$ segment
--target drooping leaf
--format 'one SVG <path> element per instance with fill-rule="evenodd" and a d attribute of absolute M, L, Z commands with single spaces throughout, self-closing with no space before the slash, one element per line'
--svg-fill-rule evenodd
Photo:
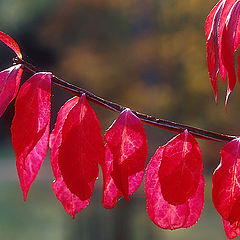
<path fill-rule="evenodd" d="M 21 65 L 15 65 L 5 70 L 0 72 L 0 117 L 3 115 L 6 109 L 13 99 L 15 98 L 18 91 L 22 73 Z"/>
<path fill-rule="evenodd" d="M 200 176 L 203 168 L 201 152 L 197 142 L 186 129 L 184 132 L 178 135 L 167 143 L 164 148 L 163 153 L 161 165 L 159 169 L 159 179 L 161 186 L 162 195 L 167 202 L 173 205 L 177 205 L 186 202 L 189 198 L 193 196 L 197 190 L 199 183 Z"/>
<path fill-rule="evenodd" d="M 234 52 L 237 48 L 239 44 L 239 34 L 237 29 L 239 28 L 240 24 L 238 24 L 238 14 L 233 14 L 237 12 L 236 4 L 238 4 L 238 0 L 220 0 L 212 10 L 208 16 L 206 21 L 205 30 L 206 37 L 207 41 L 207 57 L 209 74 L 211 82 L 214 91 L 215 97 L 216 102 L 217 100 L 217 76 L 219 71 L 221 78 L 224 82 L 226 76 L 226 72 L 228 72 L 228 88 L 226 96 L 225 107 L 228 100 L 229 95 L 233 89 L 236 81 L 236 75 L 234 69 L 234 62 L 233 60 Z M 229 26 L 229 20 L 232 17 L 231 23 Z M 236 27 L 232 25 L 238 25 Z M 236 9 L 233 11 L 234 7 Z"/>
<path fill-rule="evenodd" d="M 219 9 L 219 5 L 223 3 L 224 0 L 220 0 L 213 8 L 210 12 L 208 16 L 207 17 L 205 25 L 205 31 L 206 39 L 208 39 L 211 33 L 213 27 L 214 21 L 214 20 L 216 13 Z"/>
<path fill-rule="evenodd" d="M 218 212 L 223 218 L 223 219 L 228 221 L 232 224 L 237 221 L 240 221 L 240 160 L 239 162 L 240 156 L 240 139 L 235 139 L 228 143 L 222 148 L 221 153 L 221 161 L 219 165 L 215 171 L 213 175 L 212 197 L 214 205 Z"/>
<path fill-rule="evenodd" d="M 15 152 L 17 169 L 19 177 L 21 189 L 22 188 L 24 200 L 26 200 L 29 189 L 32 183 L 36 177 L 39 170 L 46 155 L 48 143 L 49 133 L 50 111 L 51 81 L 52 73 L 37 73 L 24 83 L 21 88 L 16 99 L 15 108 L 15 113 L 11 127 L 12 137 L 12 141 Z"/>
<path fill-rule="evenodd" d="M 93 189 L 94 184 L 99 172 L 98 165 L 103 160 L 105 155 L 104 148 L 103 138 L 101 134 L 101 130 L 100 125 L 95 113 L 87 101 L 85 95 L 82 96 L 76 105 L 72 108 L 67 117 L 62 128 L 62 142 L 58 149 L 58 164 L 64 181 L 71 192 L 83 201 L 90 199 Z"/>
<path fill-rule="evenodd" d="M 218 80 L 217 77 L 219 70 L 220 65 L 219 60 L 219 55 L 218 32 L 218 28 L 222 11 L 224 7 L 225 1 L 220 1 L 213 9 L 210 13 L 206 21 L 205 29 L 207 41 L 206 46 L 207 44 L 207 59 L 209 74 L 214 93 L 215 97 L 215 101 L 217 102 L 217 84 Z"/>
<path fill-rule="evenodd" d="M 0 31 L 0 40 L 4 43 L 15 52 L 17 56 L 21 59 L 22 59 L 22 55 L 19 47 L 17 43 L 8 35 Z"/>
<path fill-rule="evenodd" d="M 228 75 L 228 86 L 226 98 L 226 103 L 225 101 L 226 105 L 230 94 L 234 88 L 236 81 L 236 76 L 234 64 L 234 45 L 236 33 L 237 25 L 239 19 L 240 7 L 240 1 L 236 1 L 236 2 L 232 7 L 227 18 L 226 23 L 223 30 L 222 39 L 222 55 L 221 55 L 223 63 L 227 71 Z"/>
<path fill-rule="evenodd" d="M 223 222 L 224 228 L 226 236 L 230 239 L 232 239 L 238 236 L 240 236 L 240 223 L 239 221 L 232 223 L 234 224 L 229 224 L 231 223 L 227 221 L 223 219 L 222 218 Z"/>
<path fill-rule="evenodd" d="M 187 228 L 195 224 L 198 220 L 200 216 L 203 207 L 204 201 L 204 186 L 205 184 L 202 172 L 201 173 L 196 192 L 193 196 L 186 200 L 183 204 L 177 205 L 172 205 L 165 200 L 162 194 L 161 187 L 158 176 L 159 170 L 162 160 L 165 146 L 158 149 L 148 164 L 146 172 L 145 181 L 145 189 L 147 200 L 147 211 L 151 220 L 157 225 L 162 228 L 167 229 Z"/>
<path fill-rule="evenodd" d="M 113 155 L 110 150 L 108 146 L 109 145 L 106 145 L 105 152 L 105 160 L 101 165 L 103 173 L 103 198 L 102 203 L 104 207 L 109 209 L 114 208 L 115 205 L 119 197 L 123 196 L 123 194 L 117 187 L 114 182 L 113 178 L 111 177 L 111 173 L 113 170 Z M 143 179 L 144 175 L 144 170 L 140 171 L 133 175 L 129 176 L 128 177 L 128 187 L 129 185 L 128 191 L 128 195 L 132 195 L 139 187 Z"/>
<path fill-rule="evenodd" d="M 144 169 L 147 156 L 147 145 L 146 134 L 140 119 L 133 114 L 130 109 L 125 109 L 119 116 L 118 118 L 106 132 L 105 136 L 106 146 L 110 149 L 111 154 L 107 154 L 103 168 L 104 176 L 104 196 L 110 195 L 112 194 L 105 191 L 111 191 L 108 184 L 112 181 L 111 178 L 112 178 L 115 186 L 128 201 L 129 199 L 129 194 L 132 194 L 131 188 L 136 189 L 140 184 L 142 180 L 143 174 Z M 118 195 L 114 194 L 114 199 L 116 199 Z M 130 179 L 133 179 L 131 181 L 132 187 L 130 184 Z M 103 201 L 107 201 L 106 197 Z"/>
<path fill-rule="evenodd" d="M 66 119 L 68 114 L 74 106 L 78 103 L 79 99 L 78 97 L 74 97 L 65 103 L 60 110 L 58 114 L 57 120 L 54 129 L 50 135 L 49 142 L 49 146 L 51 150 L 51 154 L 50 156 L 53 173 L 56 179 L 54 181 L 52 185 L 54 193 L 58 199 L 62 204 L 67 213 L 71 215 L 74 219 L 75 214 L 87 206 L 89 202 L 89 200 L 82 201 L 75 195 L 70 191 L 64 182 L 62 176 L 61 172 L 58 165 L 58 150 L 62 142 L 62 128 Z"/>
<path fill-rule="evenodd" d="M 226 69 L 222 61 L 221 55 L 222 57 L 222 38 L 223 30 L 225 26 L 226 22 L 229 12 L 234 4 L 237 0 L 224 0 L 224 8 L 221 15 L 220 21 L 218 27 L 218 32 L 219 40 L 218 38 L 219 48 L 219 54 L 220 60 L 219 58 L 220 66 L 220 75 L 223 82 L 225 81 L 226 73 Z"/>

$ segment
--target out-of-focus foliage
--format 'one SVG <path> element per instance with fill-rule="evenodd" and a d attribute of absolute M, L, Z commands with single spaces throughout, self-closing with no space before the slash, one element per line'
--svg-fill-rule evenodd
<path fill-rule="evenodd" d="M 207 71 L 204 27 L 206 16 L 217 1 L 201 0 L 89 0 L 55 0 L 51 1 L 43 0 L 0 0 L 0 29 L 9 34 L 18 42 L 23 52 L 24 58 L 36 65 L 42 70 L 51 71 L 58 76 L 81 87 L 85 88 L 107 99 L 117 102 L 134 110 L 148 113 L 163 118 L 211 130 L 238 135 L 240 114 L 238 110 L 240 96 L 238 88 L 231 96 L 228 107 L 228 113 L 225 112 L 224 105 L 225 86 L 219 85 L 219 104 L 215 105 L 214 98 Z M 214 232 L 209 231 L 215 228 L 218 232 L 215 212 L 211 209 L 207 210 L 214 220 L 204 224 L 207 218 L 201 217 L 200 223 L 208 237 L 197 232 L 198 224 L 181 236 L 181 231 L 165 233 L 168 238 L 182 239 L 193 238 L 188 233 L 193 234 L 200 239 L 215 238 L 220 239 L 221 235 L 216 236 Z M 205 173 L 211 173 L 218 163 L 220 158 L 219 152 L 223 144 L 206 141 L 199 141 L 202 148 Z M 167 142 L 173 134 L 145 125 L 149 144 L 149 157 L 151 157 L 158 146 Z M 0 121 L 0 133 L 1 153 L 7 152 L 5 143 L 10 143 L 9 125 L 14 112 L 11 106 Z M 53 87 L 52 106 L 54 116 L 65 101 L 72 96 Z M 94 106 L 100 119 L 103 130 L 107 130 L 113 119 L 117 118 L 116 114 Z M 0 44 L 0 60 L 1 70 L 11 63 L 11 52 Z M 76 220 L 83 224 L 87 217 L 93 222 L 93 206 L 85 211 L 91 211 L 85 219 L 81 216 Z M 139 212 L 144 211 L 143 200 L 135 213 L 146 221 L 147 215 L 142 216 Z M 159 229 L 151 225 L 152 239 L 158 236 Z M 114 216 L 124 212 L 120 207 L 112 211 Z M 131 236 L 141 239 L 137 232 L 146 231 L 136 227 L 136 232 Z M 77 234 L 79 226 L 75 223 L 70 222 L 68 226 L 74 226 Z M 209 181 L 206 193 L 210 193 L 211 186 Z M 132 223 L 138 226 L 136 221 L 131 214 Z M 90 222 L 83 226 L 93 225 L 97 223 Z M 100 206 L 101 193 L 97 198 Z M 135 229 L 131 224 L 128 229 Z M 147 237 L 147 232 L 141 236 Z M 83 239 L 89 238 L 84 235 Z M 98 212 L 100 219 L 102 215 Z"/>

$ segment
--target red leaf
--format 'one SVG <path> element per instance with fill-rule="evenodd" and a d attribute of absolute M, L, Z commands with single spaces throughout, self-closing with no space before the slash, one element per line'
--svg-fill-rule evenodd
<path fill-rule="evenodd" d="M 59 148 L 58 160 L 59 168 L 62 174 L 64 181 L 71 192 L 77 196 L 83 201 L 90 198 L 92 193 L 94 184 L 99 172 L 98 165 L 103 160 L 105 155 L 104 148 L 103 138 L 101 134 L 101 130 L 100 125 L 95 113 L 88 103 L 84 94 L 77 103 L 70 111 L 64 123 L 62 130 L 62 143 Z"/>
<path fill-rule="evenodd" d="M 231 92 L 234 88 L 236 81 L 236 75 L 234 65 L 234 43 L 236 34 L 237 24 L 239 19 L 240 5 L 240 1 L 237 1 L 232 7 L 228 15 L 225 26 L 223 30 L 222 39 L 222 55 L 221 55 L 224 66 L 225 66 L 228 73 L 228 87 L 225 104 L 226 105 L 230 94 Z"/>
<path fill-rule="evenodd" d="M 231 224 L 235 222 L 240 220 L 240 184 L 239 186 L 240 180 L 240 164 L 239 160 L 240 156 L 240 139 L 235 139 L 228 143 L 222 148 L 221 153 L 221 160 L 220 164 L 213 174 L 212 199 L 216 209 L 223 218 L 231 223 Z"/>
<path fill-rule="evenodd" d="M 207 17 L 205 25 L 205 31 L 206 39 L 210 38 L 209 37 L 209 33 L 210 35 L 213 27 L 211 26 L 213 25 L 216 12 L 219 10 L 219 5 L 223 3 L 224 0 L 220 0 L 213 8 L 210 12 L 208 16 Z"/>
<path fill-rule="evenodd" d="M 52 74 L 48 73 L 37 73 L 24 83 L 21 88 L 16 99 L 15 108 L 15 116 L 14 116 L 11 129 L 13 146 L 15 151 L 17 168 L 21 187 L 23 192 L 24 200 L 26 200 L 29 189 L 32 183 L 36 177 L 39 170 L 46 155 L 48 143 L 49 133 L 50 111 L 51 81 Z"/>
<path fill-rule="evenodd" d="M 161 186 L 163 198 L 169 203 L 173 205 L 177 205 L 186 202 L 189 198 L 193 196 L 197 190 L 201 173 L 203 168 L 202 161 L 202 157 L 201 152 L 196 140 L 192 136 L 186 129 L 184 132 L 178 135 L 166 144 L 164 148 L 161 165 L 159 169 L 159 179 Z"/>
<path fill-rule="evenodd" d="M 79 99 L 78 97 L 74 97 L 65 103 L 60 110 L 58 114 L 57 120 L 54 129 L 50 135 L 49 142 L 49 146 L 51 150 L 51 157 L 50 155 L 52 169 L 56 180 L 52 183 L 53 190 L 55 194 L 59 201 L 61 201 L 63 206 L 68 214 L 69 214 L 74 218 L 75 214 L 87 206 L 90 200 L 81 201 L 76 195 L 72 194 L 70 190 L 67 187 L 63 180 L 61 172 L 58 165 L 58 155 L 59 151 L 58 150 L 62 142 L 62 128 L 66 119 L 68 114 L 74 106 L 78 103 Z"/>
<path fill-rule="evenodd" d="M 143 172 L 145 168 L 145 164 L 147 156 L 147 143 L 146 134 L 141 122 L 140 119 L 133 114 L 130 109 L 125 109 L 120 115 L 110 128 L 106 131 L 105 138 L 107 148 L 109 148 L 111 154 L 106 155 L 105 162 L 103 166 L 104 178 L 104 191 L 108 191 L 110 190 L 109 187 L 110 176 L 107 174 L 110 174 L 115 186 L 119 190 L 126 200 L 129 200 L 129 194 L 132 194 L 131 188 L 135 189 L 140 185 L 143 176 Z M 131 181 L 132 186 L 130 186 L 130 179 L 135 179 L 136 182 Z M 114 194 L 114 198 L 118 198 L 115 192 Z M 103 202 L 107 201 L 104 198 Z M 106 197 L 106 192 L 104 194 Z"/>
<path fill-rule="evenodd" d="M 7 107 L 16 96 L 16 95 L 18 91 L 22 73 L 21 65 L 15 65 L 1 72 L 0 73 L 0 117 L 3 115 Z"/>
<path fill-rule="evenodd" d="M 218 28 L 219 38 L 219 56 L 223 56 L 222 55 L 222 38 L 223 30 L 225 26 L 228 15 L 231 9 L 237 0 L 224 0 L 225 3 L 224 8 L 222 12 L 222 14 Z M 220 57 L 220 74 L 223 82 L 226 76 L 226 69 L 222 61 L 222 58 Z"/>
<path fill-rule="evenodd" d="M 104 186 L 103 187 L 103 198 L 102 203 L 104 207 L 109 209 L 114 208 L 118 198 L 122 196 L 123 196 L 123 194 L 116 186 L 112 177 L 111 178 L 111 173 L 113 170 L 113 156 L 108 146 L 109 145 L 106 145 L 105 152 L 105 160 L 101 165 L 103 173 Z M 144 175 L 144 170 L 143 170 L 133 175 L 129 176 L 128 177 L 128 187 L 129 185 L 128 191 L 128 195 L 131 195 L 137 190 L 141 183 L 143 179 Z"/>
<path fill-rule="evenodd" d="M 234 51 L 236 51 L 239 46 L 240 42 L 240 21 L 238 21 L 238 22 L 235 34 L 234 47 Z"/>
<path fill-rule="evenodd" d="M 147 200 L 147 211 L 151 220 L 157 225 L 162 228 L 167 229 L 187 228 L 195 224 L 199 218 L 203 207 L 204 201 L 204 188 L 205 182 L 202 174 L 202 170 L 198 169 L 201 171 L 199 182 L 197 185 L 197 190 L 193 196 L 186 200 L 183 204 L 177 205 L 172 205 L 165 200 L 162 194 L 158 174 L 162 159 L 165 146 L 158 149 L 153 157 L 148 164 L 146 172 L 145 183 L 145 189 Z"/>
<path fill-rule="evenodd" d="M 217 3 L 214 7 L 210 13 L 207 18 L 205 27 L 205 31 L 207 42 L 207 57 L 209 73 L 210 78 L 211 82 L 214 92 L 215 96 L 215 100 L 217 101 L 217 75 L 219 71 L 222 79 L 224 82 L 226 75 L 226 68 L 228 68 L 228 72 L 232 67 L 229 61 L 228 67 L 225 64 L 226 60 L 225 58 L 224 62 L 222 57 L 226 52 L 226 45 L 224 48 L 223 44 L 227 45 L 223 42 L 223 33 L 225 26 L 229 19 L 229 13 L 231 16 L 231 10 L 233 6 L 237 0 L 222 0 Z M 231 89 L 234 82 L 234 75 L 230 75 L 230 85 Z M 234 50 L 236 50 L 236 45 L 239 41 L 238 42 L 239 37 L 237 36 L 234 43 Z M 230 93 L 229 88 L 228 90 L 225 105 Z M 232 74 L 232 68 L 230 73 Z M 225 37 L 224 40 L 225 42 Z M 230 64 L 230 69 L 229 67 Z"/>
<path fill-rule="evenodd" d="M 227 221 L 223 219 L 222 218 L 223 222 L 224 228 L 226 236 L 230 239 L 232 239 L 236 237 L 236 236 L 240 236 L 240 228 L 239 221 L 232 223 L 234 224 L 229 224 L 231 223 Z"/>
<path fill-rule="evenodd" d="M 17 43 L 8 35 L 0 31 L 0 40 L 3 42 L 14 51 L 19 58 L 22 59 L 22 55 L 19 47 Z"/>
<path fill-rule="evenodd" d="M 213 9 L 210 13 L 206 21 L 205 29 L 207 41 L 207 58 L 209 73 L 210 78 L 213 89 L 214 90 L 215 100 L 217 103 L 217 81 L 218 81 L 217 77 L 219 70 L 220 65 L 219 62 L 219 56 L 218 35 L 218 28 L 222 11 L 224 7 L 225 1 L 220 1 Z"/>

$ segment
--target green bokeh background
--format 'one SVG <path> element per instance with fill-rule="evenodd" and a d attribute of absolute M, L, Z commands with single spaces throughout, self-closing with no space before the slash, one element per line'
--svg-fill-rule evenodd
<path fill-rule="evenodd" d="M 102 97 L 119 103 L 132 109 L 166 119 L 223 133 L 238 135 L 240 130 L 239 99 L 240 101 L 239 85 L 231 96 L 226 114 L 224 107 L 226 84 L 219 82 L 219 104 L 215 104 L 213 94 L 207 72 L 204 27 L 206 16 L 217 1 L 196 0 L 71 0 L 0 0 L 0 30 L 11 35 L 20 45 L 24 58 L 44 71 L 49 71 L 66 80 L 89 90 Z M 205 198 L 205 205 L 199 222 L 193 228 L 171 231 L 162 230 L 152 223 L 146 212 L 146 202 L 143 183 L 129 204 L 121 199 L 113 210 L 107 210 L 101 205 L 102 191 L 102 176 L 97 182 L 90 205 L 79 213 L 74 221 L 67 214 L 52 192 L 51 185 L 53 178 L 48 154 L 45 162 L 30 190 L 27 202 L 23 202 L 22 196 L 17 177 L 14 152 L 11 145 L 10 126 L 14 111 L 13 102 L 0 120 L 0 239 L 13 240 L 43 239 L 47 240 L 104 239 L 180 239 L 226 239 L 220 218 L 213 206 L 211 198 L 211 176 L 219 162 L 222 143 L 198 140 L 202 150 L 204 165 L 204 174 L 206 179 Z M 149 146 L 149 160 L 159 145 L 165 144 L 175 134 L 145 125 Z M 53 128 L 58 110 L 71 95 L 53 87 L 52 92 L 52 119 L 51 125 Z M 104 132 L 116 118 L 117 114 L 93 105 Z M 0 42 L 0 70 L 11 66 L 11 60 L 14 54 Z M 30 75 L 24 74 L 23 81 Z"/>

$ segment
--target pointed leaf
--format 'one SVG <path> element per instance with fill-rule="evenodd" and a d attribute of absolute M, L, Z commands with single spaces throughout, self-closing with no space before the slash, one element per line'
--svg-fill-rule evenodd
<path fill-rule="evenodd" d="M 207 18 L 205 27 L 205 31 L 207 42 L 207 58 L 209 74 L 215 97 L 215 101 L 217 101 L 217 75 L 219 71 L 222 81 L 224 82 L 226 75 L 226 67 L 224 61 L 223 63 L 222 55 L 224 55 L 226 51 L 226 47 L 223 48 L 223 33 L 229 14 L 233 6 L 238 0 L 222 0 L 217 3 L 214 7 L 210 13 Z M 234 75 L 231 75 L 230 85 L 231 89 L 234 82 Z M 234 48 L 236 51 L 236 46 L 238 43 L 238 37 L 236 37 L 234 44 Z M 226 100 L 226 104 L 230 93 L 229 88 L 227 93 Z M 229 65 L 228 68 L 229 71 Z"/>
<path fill-rule="evenodd" d="M 98 165 L 103 160 L 105 155 L 104 148 L 103 138 L 101 134 L 101 130 L 100 125 L 95 113 L 88 103 L 84 94 L 79 101 L 71 110 L 67 116 L 62 129 L 62 143 L 59 148 L 58 160 L 59 168 L 62 174 L 64 181 L 71 192 L 77 196 L 83 201 L 88 200 L 91 196 L 94 184 L 99 172 Z"/>
<path fill-rule="evenodd" d="M 6 109 L 13 99 L 15 98 L 18 91 L 22 73 L 21 65 L 15 65 L 1 72 L 0 73 L 0 117 L 3 115 Z"/>
<path fill-rule="evenodd" d="M 234 43 L 236 34 L 237 24 L 239 19 L 240 7 L 240 1 L 236 1 L 236 2 L 232 7 L 230 11 L 226 20 L 226 24 L 224 27 L 222 37 L 222 49 L 221 56 L 223 63 L 226 68 L 228 75 L 228 88 L 227 92 L 225 106 L 227 103 L 228 99 L 231 92 L 234 88 L 236 81 L 236 75 L 234 65 Z"/>
<path fill-rule="evenodd" d="M 220 75 L 221 77 L 223 82 L 225 81 L 226 73 L 226 69 L 222 61 L 222 57 L 221 59 L 222 53 L 222 38 L 223 30 L 225 26 L 226 21 L 230 10 L 237 0 L 224 0 L 224 8 L 221 15 L 220 21 L 218 27 L 218 32 L 219 40 L 218 38 L 219 52 L 220 71 Z"/>
<path fill-rule="evenodd" d="M 46 155 L 48 143 L 49 133 L 50 111 L 51 81 L 52 73 L 37 73 L 23 84 L 16 99 L 15 108 L 15 115 L 13 119 L 11 130 L 12 134 L 12 141 L 16 156 L 17 169 L 21 187 L 23 192 L 24 200 L 26 200 L 29 189 L 32 183 L 36 177 L 39 170 Z"/>
<path fill-rule="evenodd" d="M 20 59 L 22 59 L 22 55 L 19 47 L 17 43 L 8 35 L 0 31 L 0 40 L 5 43 L 8 47 L 12 49 Z"/>
<path fill-rule="evenodd" d="M 223 218 L 231 223 L 231 224 L 235 222 L 240 220 L 240 163 L 239 158 L 240 160 L 240 139 L 238 138 L 228 143 L 222 148 L 221 153 L 221 161 L 218 167 L 215 171 L 213 175 L 212 197 L 214 205 L 218 212 Z"/>
<path fill-rule="evenodd" d="M 75 214 L 79 212 L 83 209 L 87 207 L 89 203 L 89 199 L 83 201 L 79 199 L 76 195 L 71 193 L 71 192 L 67 187 L 62 177 L 59 177 L 55 179 L 52 185 L 53 191 L 59 201 L 61 201 L 62 204 L 65 210 L 68 214 L 72 216 L 73 220 L 75 218 Z M 94 186 L 94 182 L 93 182 L 89 184 L 91 185 L 91 189 L 93 190 Z"/>
<path fill-rule="evenodd" d="M 184 132 L 178 135 L 167 143 L 164 148 L 161 165 L 159 169 L 159 179 L 161 186 L 163 198 L 171 204 L 176 205 L 184 203 L 188 199 L 194 195 L 198 187 L 200 176 L 203 168 L 202 161 L 202 157 L 201 152 L 196 140 L 192 136 L 186 129 Z"/>
<path fill-rule="evenodd" d="M 110 165 L 112 164 L 112 169 L 110 174 L 113 179 L 114 183 L 118 189 L 127 200 L 129 200 L 129 193 L 131 187 L 129 181 L 129 177 L 140 174 L 142 177 L 142 171 L 144 171 L 147 154 L 147 145 L 146 134 L 140 119 L 133 114 L 130 109 L 125 109 L 118 118 L 106 132 L 105 137 L 106 144 L 112 154 L 112 161 L 110 157 L 106 160 L 109 168 L 111 169 Z M 139 181 L 141 182 L 141 177 L 139 177 L 135 185 L 140 185 Z M 107 187 L 105 190 L 107 191 Z"/>
<path fill-rule="evenodd" d="M 219 58 L 218 33 L 218 28 L 222 11 L 223 10 L 225 1 L 220 1 L 214 8 L 209 15 L 207 19 L 205 28 L 207 41 L 207 59 L 209 74 L 215 97 L 215 101 L 217 102 L 217 81 L 218 81 L 217 77 L 219 70 Z"/>
<path fill-rule="evenodd" d="M 78 97 L 74 97 L 65 103 L 60 110 L 58 114 L 57 120 L 54 129 L 50 135 L 49 146 L 51 150 L 51 154 L 50 156 L 52 169 L 55 177 L 56 178 L 52 185 L 54 193 L 58 199 L 62 204 L 67 213 L 71 215 L 74 219 L 76 213 L 77 213 L 84 208 L 89 204 L 89 200 L 81 201 L 76 195 L 72 194 L 64 182 L 62 176 L 61 172 L 58 165 L 58 155 L 59 151 L 58 150 L 62 142 L 62 128 L 66 119 L 68 114 L 74 106 L 78 103 L 79 99 Z"/>
<path fill-rule="evenodd" d="M 104 207 L 109 209 L 114 208 L 115 205 L 119 197 L 123 196 L 123 194 L 117 187 L 114 182 L 113 178 L 111 177 L 111 173 L 113 170 L 113 156 L 107 144 L 106 146 L 105 155 L 105 160 L 101 165 L 103 173 L 103 182 L 104 180 L 103 187 L 103 198 L 102 203 Z M 144 175 L 144 170 L 142 170 L 133 175 L 129 176 L 128 177 L 128 184 L 129 186 L 128 191 L 128 195 L 132 195 L 139 187 L 143 179 Z"/>
<path fill-rule="evenodd" d="M 223 223 L 226 236 L 230 239 L 232 239 L 238 236 L 240 236 L 240 223 L 239 221 L 232 223 L 234 224 L 229 224 L 231 223 L 227 221 L 223 219 L 222 218 Z"/>
<path fill-rule="evenodd" d="M 183 204 L 177 205 L 172 205 L 165 200 L 162 194 L 158 174 L 162 159 L 165 146 L 158 149 L 153 157 L 148 164 L 146 172 L 145 183 L 145 189 L 147 200 L 147 211 L 151 220 L 157 225 L 162 228 L 167 229 L 187 228 L 195 224 L 199 218 L 203 207 L 204 201 L 204 188 L 205 182 L 201 171 L 199 182 L 197 188 L 197 190 L 193 196 L 186 200 Z"/>
<path fill-rule="evenodd" d="M 213 27 L 212 25 L 214 24 L 214 20 L 216 13 L 219 9 L 219 5 L 221 5 L 224 1 L 225 0 L 220 0 L 213 8 L 210 12 L 208 16 L 207 17 L 205 25 L 205 31 L 206 39 L 208 39 Z"/>

